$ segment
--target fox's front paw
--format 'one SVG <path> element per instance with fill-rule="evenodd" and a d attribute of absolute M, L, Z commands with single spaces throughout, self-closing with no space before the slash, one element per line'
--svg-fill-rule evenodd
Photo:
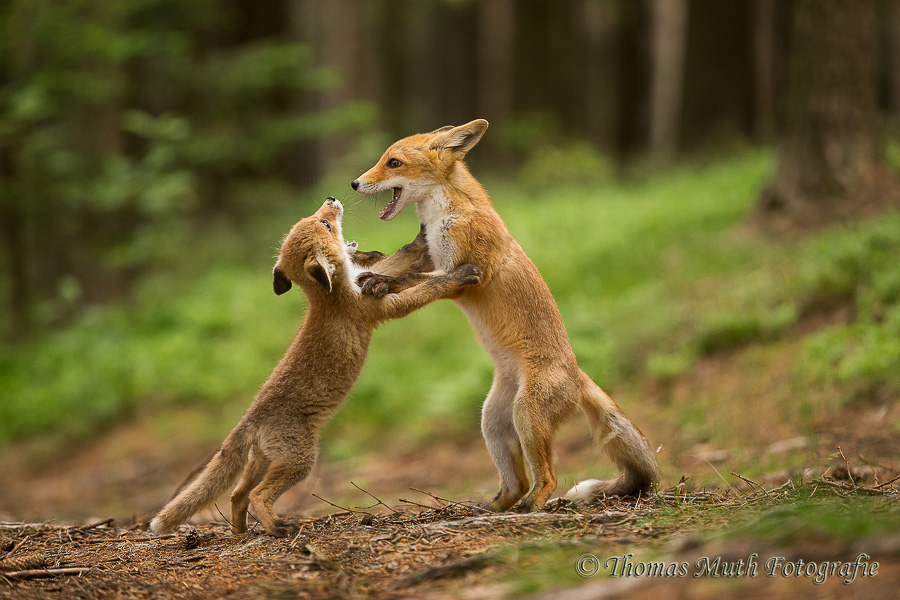
<path fill-rule="evenodd" d="M 391 289 L 391 284 L 394 280 L 394 278 L 387 276 L 369 272 L 364 272 L 357 277 L 356 283 L 360 287 L 363 294 L 368 294 L 380 298 L 388 294 Z"/>
<path fill-rule="evenodd" d="M 476 285 L 480 283 L 482 275 L 482 270 L 478 266 L 471 264 L 465 264 L 456 268 L 453 273 L 459 278 L 462 285 Z"/>

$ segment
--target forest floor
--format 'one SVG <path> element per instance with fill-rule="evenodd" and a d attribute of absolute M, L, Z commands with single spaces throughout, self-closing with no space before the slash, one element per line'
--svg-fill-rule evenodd
<path fill-rule="evenodd" d="M 708 598 L 834 598 L 851 590 L 859 598 L 895 598 L 900 579 L 900 538 L 876 535 L 854 540 L 799 538 L 785 545 L 748 538 L 702 541 L 697 532 L 729 523 L 728 512 L 768 509 L 793 496 L 791 490 L 758 492 L 729 497 L 713 494 L 663 494 L 641 501 L 609 501 L 586 509 L 560 503 L 543 513 L 492 515 L 470 505 L 430 498 L 442 508 L 384 507 L 379 515 L 343 510 L 322 517 L 292 518 L 303 527 L 294 539 L 275 539 L 256 531 L 234 536 L 223 522 L 185 528 L 173 535 L 149 536 L 144 525 L 118 526 L 111 518 L 84 525 L 63 526 L 46 523 L 21 523 L 0 525 L 0 548 L 11 554 L 0 562 L 0 598 L 470 598 L 638 598 L 675 597 Z M 846 500 L 863 491 L 823 481 L 811 484 Z M 693 519 L 654 519 L 654 512 L 677 509 Z M 896 493 L 881 500 L 897 503 Z M 541 578 L 548 568 L 560 572 Z"/>
<path fill-rule="evenodd" d="M 232 535 L 227 522 L 227 497 L 172 535 L 150 536 L 146 524 L 182 479 L 212 451 L 234 420 L 205 407 L 169 408 L 166 420 L 179 426 L 159 429 L 151 413 L 137 412 L 76 444 L 44 437 L 0 448 L 0 600 L 99 599 L 512 598 L 579 600 L 606 598 L 837 598 L 896 599 L 900 574 L 900 401 L 888 388 L 863 389 L 849 400 L 832 401 L 827 390 L 817 390 L 814 409 L 797 400 L 789 366 L 797 351 L 796 336 L 786 336 L 702 358 L 687 372 L 663 381 L 642 380 L 613 394 L 659 450 L 663 485 L 645 498 L 607 499 L 585 507 L 554 499 L 538 514 L 490 514 L 477 505 L 495 492 L 496 473 L 476 428 L 464 434 L 451 428 L 412 442 L 399 427 L 382 435 L 377 448 L 356 441 L 354 455 L 331 455 L 326 438 L 323 459 L 310 478 L 284 495 L 275 509 L 302 529 L 294 539 L 274 539 L 257 526 L 245 535 Z M 581 418 L 565 424 L 556 437 L 559 496 L 586 474 L 610 475 L 608 461 L 599 462 Z M 798 329 L 822 326 L 803 322 Z"/>
<path fill-rule="evenodd" d="M 4 455 L 8 479 L 0 498 L 0 599 L 251 598 L 551 598 L 555 599 L 688 597 L 693 598 L 834 598 L 852 590 L 855 597 L 894 598 L 900 581 L 900 494 L 891 479 L 900 474 L 888 443 L 897 433 L 892 420 L 855 414 L 853 431 L 869 428 L 855 440 L 840 432 L 845 448 L 874 439 L 885 453 L 862 465 L 857 457 L 833 462 L 829 436 L 821 434 L 820 462 L 802 476 L 764 485 L 732 475 L 733 485 L 694 487 L 682 482 L 644 498 L 611 499 L 583 508 L 558 499 L 537 514 L 490 514 L 465 497 L 486 497 L 494 485 L 492 468 L 480 439 L 440 441 L 415 453 L 367 458 L 351 466 L 325 462 L 308 486 L 301 485 L 286 495 L 278 510 L 302 528 L 293 540 L 266 536 L 258 525 L 245 535 L 234 535 L 216 508 L 172 535 L 150 536 L 145 523 L 172 490 L 172 473 L 185 474 L 202 456 L 201 449 L 148 457 L 137 449 L 153 442 L 132 426 L 121 426 L 89 446 L 38 470 L 14 451 Z M 591 452 L 578 446 L 571 431 L 563 430 L 558 446 L 583 459 Z M 121 515 L 127 506 L 152 509 L 142 515 L 88 517 L 85 509 Z M 69 521 L 27 522 L 14 519 L 40 514 L 73 515 Z M 849 421 L 837 418 L 827 428 L 837 431 Z"/>

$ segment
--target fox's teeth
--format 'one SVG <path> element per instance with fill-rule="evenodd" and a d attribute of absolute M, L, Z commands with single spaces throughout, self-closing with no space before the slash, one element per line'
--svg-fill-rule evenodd
<path fill-rule="evenodd" d="M 384 219 L 385 216 L 390 213 L 390 212 L 396 201 L 392 200 L 381 212 L 380 214 L 380 218 Z"/>
<path fill-rule="evenodd" d="M 388 204 L 380 213 L 380 218 L 383 220 L 388 220 L 393 217 L 393 212 L 401 196 L 402 192 L 402 187 L 394 187 L 393 190 L 392 200 Z"/>

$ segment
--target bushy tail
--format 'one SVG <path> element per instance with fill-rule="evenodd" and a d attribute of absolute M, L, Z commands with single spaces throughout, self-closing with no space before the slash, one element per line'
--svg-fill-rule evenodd
<path fill-rule="evenodd" d="M 621 471 L 615 479 L 607 480 L 588 480 L 578 483 L 565 496 L 574 501 L 587 501 L 602 495 L 635 495 L 648 490 L 659 481 L 659 469 L 655 455 L 645 437 L 612 400 L 592 381 L 588 386 L 582 399 L 582 408 L 587 418 L 594 437 Z"/>
<path fill-rule="evenodd" d="M 151 532 L 155 534 L 164 534 L 173 530 L 196 513 L 210 505 L 214 500 L 229 489 L 238 478 L 247 459 L 250 441 L 243 428 L 240 424 L 228 437 L 221 447 L 195 479 L 181 489 L 174 498 L 167 503 L 150 523 Z"/>

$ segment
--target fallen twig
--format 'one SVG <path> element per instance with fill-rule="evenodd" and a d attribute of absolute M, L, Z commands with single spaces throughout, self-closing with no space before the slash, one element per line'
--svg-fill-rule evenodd
<path fill-rule="evenodd" d="M 91 544 L 106 543 L 111 543 L 116 542 L 120 543 L 129 542 L 147 542 L 174 538 L 178 536 L 178 534 L 171 533 L 169 534 L 133 537 L 126 537 L 103 539 L 93 539 L 83 540 L 79 543 Z"/>
<path fill-rule="evenodd" d="M 35 523 L 13 522 L 3 521 L 5 522 L 0 522 L 0 528 L 7 529 L 43 529 L 49 527 L 49 523 Z"/>
<path fill-rule="evenodd" d="M 417 502 L 402 498 L 398 498 L 399 502 L 415 506 L 426 509 L 433 510 L 437 509 L 438 511 L 444 507 L 437 507 L 429 505 L 422 504 Z"/>
<path fill-rule="evenodd" d="M 883 483 L 874 487 L 874 489 L 880 489 L 889 485 L 899 480 L 900 480 L 900 476 L 898 476 L 893 479 L 885 483 Z"/>
<path fill-rule="evenodd" d="M 350 480 L 351 485 L 352 485 L 357 489 L 361 491 L 369 496 L 375 500 L 377 504 L 368 508 L 372 508 L 375 506 L 381 505 L 397 515 L 399 512 L 389 506 L 380 499 L 366 490 L 365 490 Z"/>
<path fill-rule="evenodd" d="M 443 498 L 431 493 L 414 487 L 409 487 L 410 490 L 424 494 L 438 501 L 447 503 L 446 506 L 440 507 L 431 507 L 436 509 L 447 508 L 451 508 L 455 506 L 462 506 L 474 509 L 487 514 L 493 514 L 493 511 L 478 505 L 479 504 L 466 501 L 453 501 Z"/>
<path fill-rule="evenodd" d="M 226 517 L 225 516 L 219 508 L 217 504 L 218 503 L 214 503 L 214 506 L 219 515 L 224 519 L 226 523 L 233 528 L 234 526 L 232 522 Z"/>
<path fill-rule="evenodd" d="M 39 569 L 16 571 L 0 573 L 0 577 L 8 579 L 26 579 L 33 578 L 52 577 L 62 575 L 80 575 L 91 570 L 91 567 L 68 567 L 66 568 Z"/>
<path fill-rule="evenodd" d="M 408 489 L 426 495 L 439 502 L 443 502 L 450 503 L 451 501 L 439 497 L 429 492 L 412 487 Z"/>
<path fill-rule="evenodd" d="M 23 539 L 7 553 L 7 556 L 11 556 L 13 554 L 23 546 L 32 536 L 31 534 L 30 534 Z"/>
<path fill-rule="evenodd" d="M 591 514 L 539 513 L 490 515 L 486 516 L 469 517 L 452 521 L 446 521 L 424 524 L 424 528 L 449 527 L 464 527 L 507 522 L 520 522 L 542 524 L 578 523 L 585 521 L 591 522 L 595 521 L 607 523 L 619 518 L 633 516 L 629 513 L 618 511 L 607 511 L 603 513 Z"/>
<path fill-rule="evenodd" d="M 730 471 L 732 475 L 737 477 L 752 486 L 754 486 L 761 490 L 768 496 L 769 492 L 760 484 L 733 471 Z"/>
<path fill-rule="evenodd" d="M 849 461 L 846 458 L 843 453 L 840 445 L 837 445 L 836 447 L 841 457 L 844 461 L 846 466 L 848 479 L 849 479 L 854 488 L 856 488 L 856 484 L 853 477 Z"/>
<path fill-rule="evenodd" d="M 372 514 L 365 511 L 361 511 L 352 509 L 338 505 L 327 500 L 315 494 L 310 494 L 314 497 L 332 506 L 348 513 Z"/>
<path fill-rule="evenodd" d="M 111 517 L 99 521 L 94 523 L 83 526 L 78 526 L 68 527 L 64 529 L 67 531 L 72 531 L 85 532 L 105 525 L 109 525 L 114 523 L 115 519 Z"/>

